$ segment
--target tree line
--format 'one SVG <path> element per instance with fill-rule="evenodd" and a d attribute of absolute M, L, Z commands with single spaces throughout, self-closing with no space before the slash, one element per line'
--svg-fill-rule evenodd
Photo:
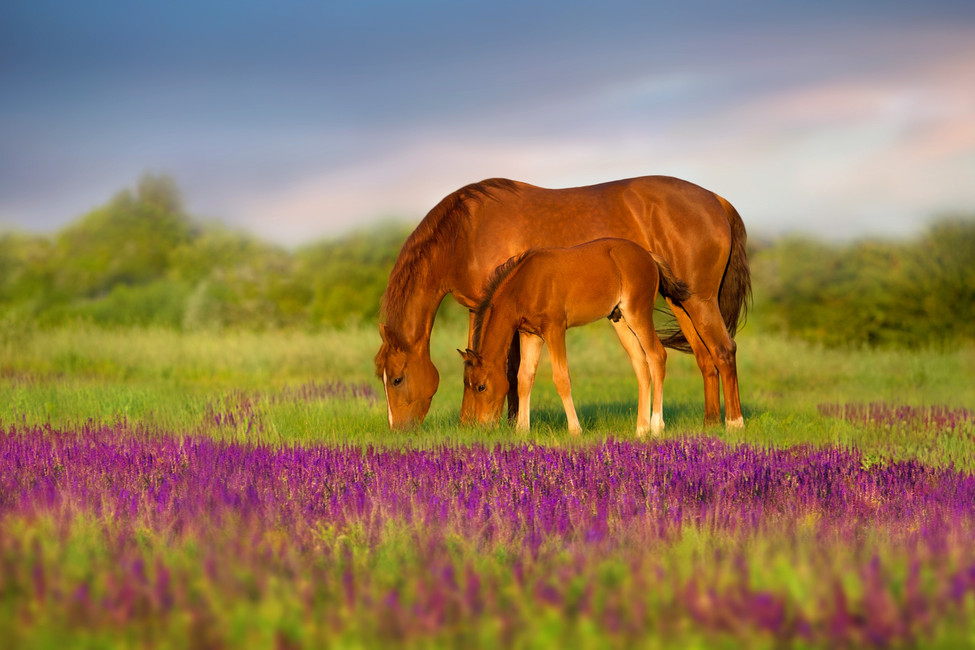
<path fill-rule="evenodd" d="M 186 330 L 239 328 L 262 329 L 340 327 L 378 320 L 379 301 L 399 249 L 412 227 L 401 223 L 390 223 L 290 250 L 216 224 L 205 223 L 188 215 L 175 183 L 167 176 L 147 175 L 131 188 L 51 236 L 11 233 L 0 234 L 0 323 L 6 326 L 57 326 L 82 321 L 104 326 L 160 326 Z M 755 300 L 748 325 L 762 331 L 780 330 L 792 336 L 827 345 L 907 346 L 914 347 L 954 345 L 975 338 L 975 219 L 957 217 L 934 222 L 923 235 L 909 241 L 862 241 L 838 245 L 800 236 L 750 245 Z"/>
<path fill-rule="evenodd" d="M 755 282 L 756 310 L 761 312 L 764 326 L 780 329 L 793 336 L 830 346 L 945 347 L 975 340 L 975 217 L 960 216 L 944 217 L 932 223 L 923 234 L 905 241 L 865 240 L 839 245 L 808 238 L 788 237 L 756 252 L 752 266 Z"/>
<path fill-rule="evenodd" d="M 261 329 L 297 327 L 338 326 L 378 316 L 378 301 L 399 248 L 411 229 L 407 225 L 393 224 L 334 240 L 314 243 L 293 251 L 266 242 L 248 234 L 194 219 L 186 212 L 176 184 L 167 176 L 145 175 L 133 190 L 122 191 L 108 202 L 49 237 L 16 233 L 0 234 L 0 320 L 46 326 L 85 321 L 106 326 L 163 326 L 188 330 L 239 327 Z"/>

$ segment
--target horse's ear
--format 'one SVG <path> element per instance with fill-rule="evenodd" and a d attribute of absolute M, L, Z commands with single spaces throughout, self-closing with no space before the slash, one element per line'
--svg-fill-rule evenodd
<path fill-rule="evenodd" d="M 387 326 L 384 322 L 379 324 L 379 329 L 383 342 L 392 348 L 401 350 L 405 348 L 401 340 L 395 331 Z"/>
<path fill-rule="evenodd" d="M 473 363 L 476 358 L 476 353 L 469 349 L 463 351 L 458 348 L 458 352 L 463 360 L 467 363 Z"/>

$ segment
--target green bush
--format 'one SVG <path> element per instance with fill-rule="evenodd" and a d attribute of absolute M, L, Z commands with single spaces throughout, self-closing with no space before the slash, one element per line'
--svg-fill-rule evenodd
<path fill-rule="evenodd" d="M 126 190 L 50 238 L 21 234 L 0 234 L 0 323 L 37 327 L 81 320 L 103 325 L 161 326 L 187 330 L 292 328 L 310 331 L 378 320 L 381 295 L 396 258 L 412 227 L 404 223 L 387 223 L 291 251 L 240 232 L 194 220 L 185 212 L 176 184 L 166 176 L 145 175 L 133 190 Z M 799 236 L 749 244 L 755 303 L 749 315 L 749 327 L 780 332 L 826 346 L 947 347 L 975 338 L 975 218 L 952 217 L 934 223 L 922 236 L 910 241 L 861 241 L 838 245 Z M 447 297 L 437 320 L 466 323 L 467 314 Z"/>
<path fill-rule="evenodd" d="M 75 301 L 63 307 L 61 311 L 63 317 L 57 320 L 81 320 L 104 326 L 144 326 L 156 325 L 177 328 L 181 326 L 191 288 L 182 283 L 165 280 L 157 280 L 139 285 L 117 284 L 105 296 L 85 301 Z"/>
<path fill-rule="evenodd" d="M 789 238 L 759 251 L 752 263 L 756 297 L 766 325 L 810 341 L 830 345 L 921 347 L 944 347 L 975 339 L 975 230 L 975 220 L 955 218 L 935 222 L 916 242 L 862 241 L 845 245 L 830 245 L 810 239 Z"/>

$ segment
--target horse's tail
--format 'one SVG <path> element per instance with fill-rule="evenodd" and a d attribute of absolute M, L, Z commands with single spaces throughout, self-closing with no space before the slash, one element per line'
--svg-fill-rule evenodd
<path fill-rule="evenodd" d="M 746 248 L 747 235 L 744 224 L 739 214 L 732 204 L 719 195 L 715 195 L 724 210 L 731 229 L 731 246 L 729 258 L 718 294 L 719 309 L 729 334 L 733 338 L 745 321 L 749 304 L 751 300 L 751 280 Z M 692 352 L 689 343 L 678 326 L 662 327 L 658 332 L 663 346 L 683 352 Z M 676 302 L 680 302 L 681 298 L 668 294 L 661 275 L 661 293 Z"/>
<path fill-rule="evenodd" d="M 728 218 L 732 236 L 730 257 L 719 291 L 719 308 L 729 334 L 733 339 L 738 330 L 745 322 L 752 294 L 750 269 L 747 257 L 746 244 L 747 237 L 744 224 L 737 210 L 724 198 L 716 195 L 725 211 Z"/>

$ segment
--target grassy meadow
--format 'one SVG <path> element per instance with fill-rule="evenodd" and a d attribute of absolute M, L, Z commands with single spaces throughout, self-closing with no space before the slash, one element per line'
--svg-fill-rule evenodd
<path fill-rule="evenodd" d="M 108 423 L 122 419 L 166 433 L 192 434 L 205 425 L 208 434 L 250 443 L 275 444 L 431 445 L 481 441 L 569 444 L 564 415 L 544 351 L 533 396 L 532 431 L 526 439 L 503 426 L 495 431 L 472 431 L 457 427 L 463 374 L 456 348 L 465 346 L 466 332 L 457 318 L 435 328 L 431 353 L 441 375 L 440 387 L 423 428 L 404 435 L 387 432 L 381 384 L 374 376 L 372 357 L 380 344 L 377 329 L 367 326 L 310 333 L 302 331 L 261 333 L 244 331 L 183 333 L 165 328 L 104 330 L 81 325 L 36 333 L 25 330 L 4 333 L 2 345 L 4 391 L 9 396 L 0 407 L 3 423 L 25 422 L 70 427 L 89 420 Z M 747 428 L 742 433 L 708 432 L 730 441 L 764 445 L 821 444 L 851 445 L 889 458 L 911 458 L 972 469 L 972 456 L 966 448 L 941 444 L 927 449 L 923 441 L 877 433 L 820 415 L 820 405 L 883 402 L 897 406 L 971 408 L 975 403 L 975 347 L 949 351 L 841 350 L 827 348 L 747 329 L 738 336 L 738 366 Z M 586 431 L 582 441 L 631 436 L 635 427 L 636 383 L 628 359 L 610 327 L 601 323 L 569 330 L 567 343 L 574 398 Z M 666 437 L 700 434 L 703 417 L 703 384 L 692 356 L 669 351 L 665 392 Z M 212 431 L 205 415 L 245 394 L 255 406 L 260 428 L 222 424 Z M 361 388 L 363 399 L 274 399 L 282 391 L 332 383 Z"/>
<path fill-rule="evenodd" d="M 440 387 L 424 426 L 403 435 L 388 432 L 381 385 L 372 373 L 379 332 L 371 324 L 316 332 L 178 331 L 165 328 L 7 327 L 0 338 L 0 633 L 14 647 L 631 647 L 952 647 L 975 644 L 975 478 L 975 349 L 923 351 L 824 348 L 746 327 L 737 340 L 745 430 L 703 429 L 702 381 L 691 356 L 670 352 L 664 396 L 665 433 L 660 440 L 635 440 L 636 382 L 627 358 L 608 324 L 569 331 L 568 352 L 575 400 L 585 433 L 571 439 L 544 354 L 533 397 L 532 432 L 521 436 L 506 425 L 490 430 L 460 428 L 462 318 L 446 318 L 434 331 L 433 358 L 441 374 Z"/>

